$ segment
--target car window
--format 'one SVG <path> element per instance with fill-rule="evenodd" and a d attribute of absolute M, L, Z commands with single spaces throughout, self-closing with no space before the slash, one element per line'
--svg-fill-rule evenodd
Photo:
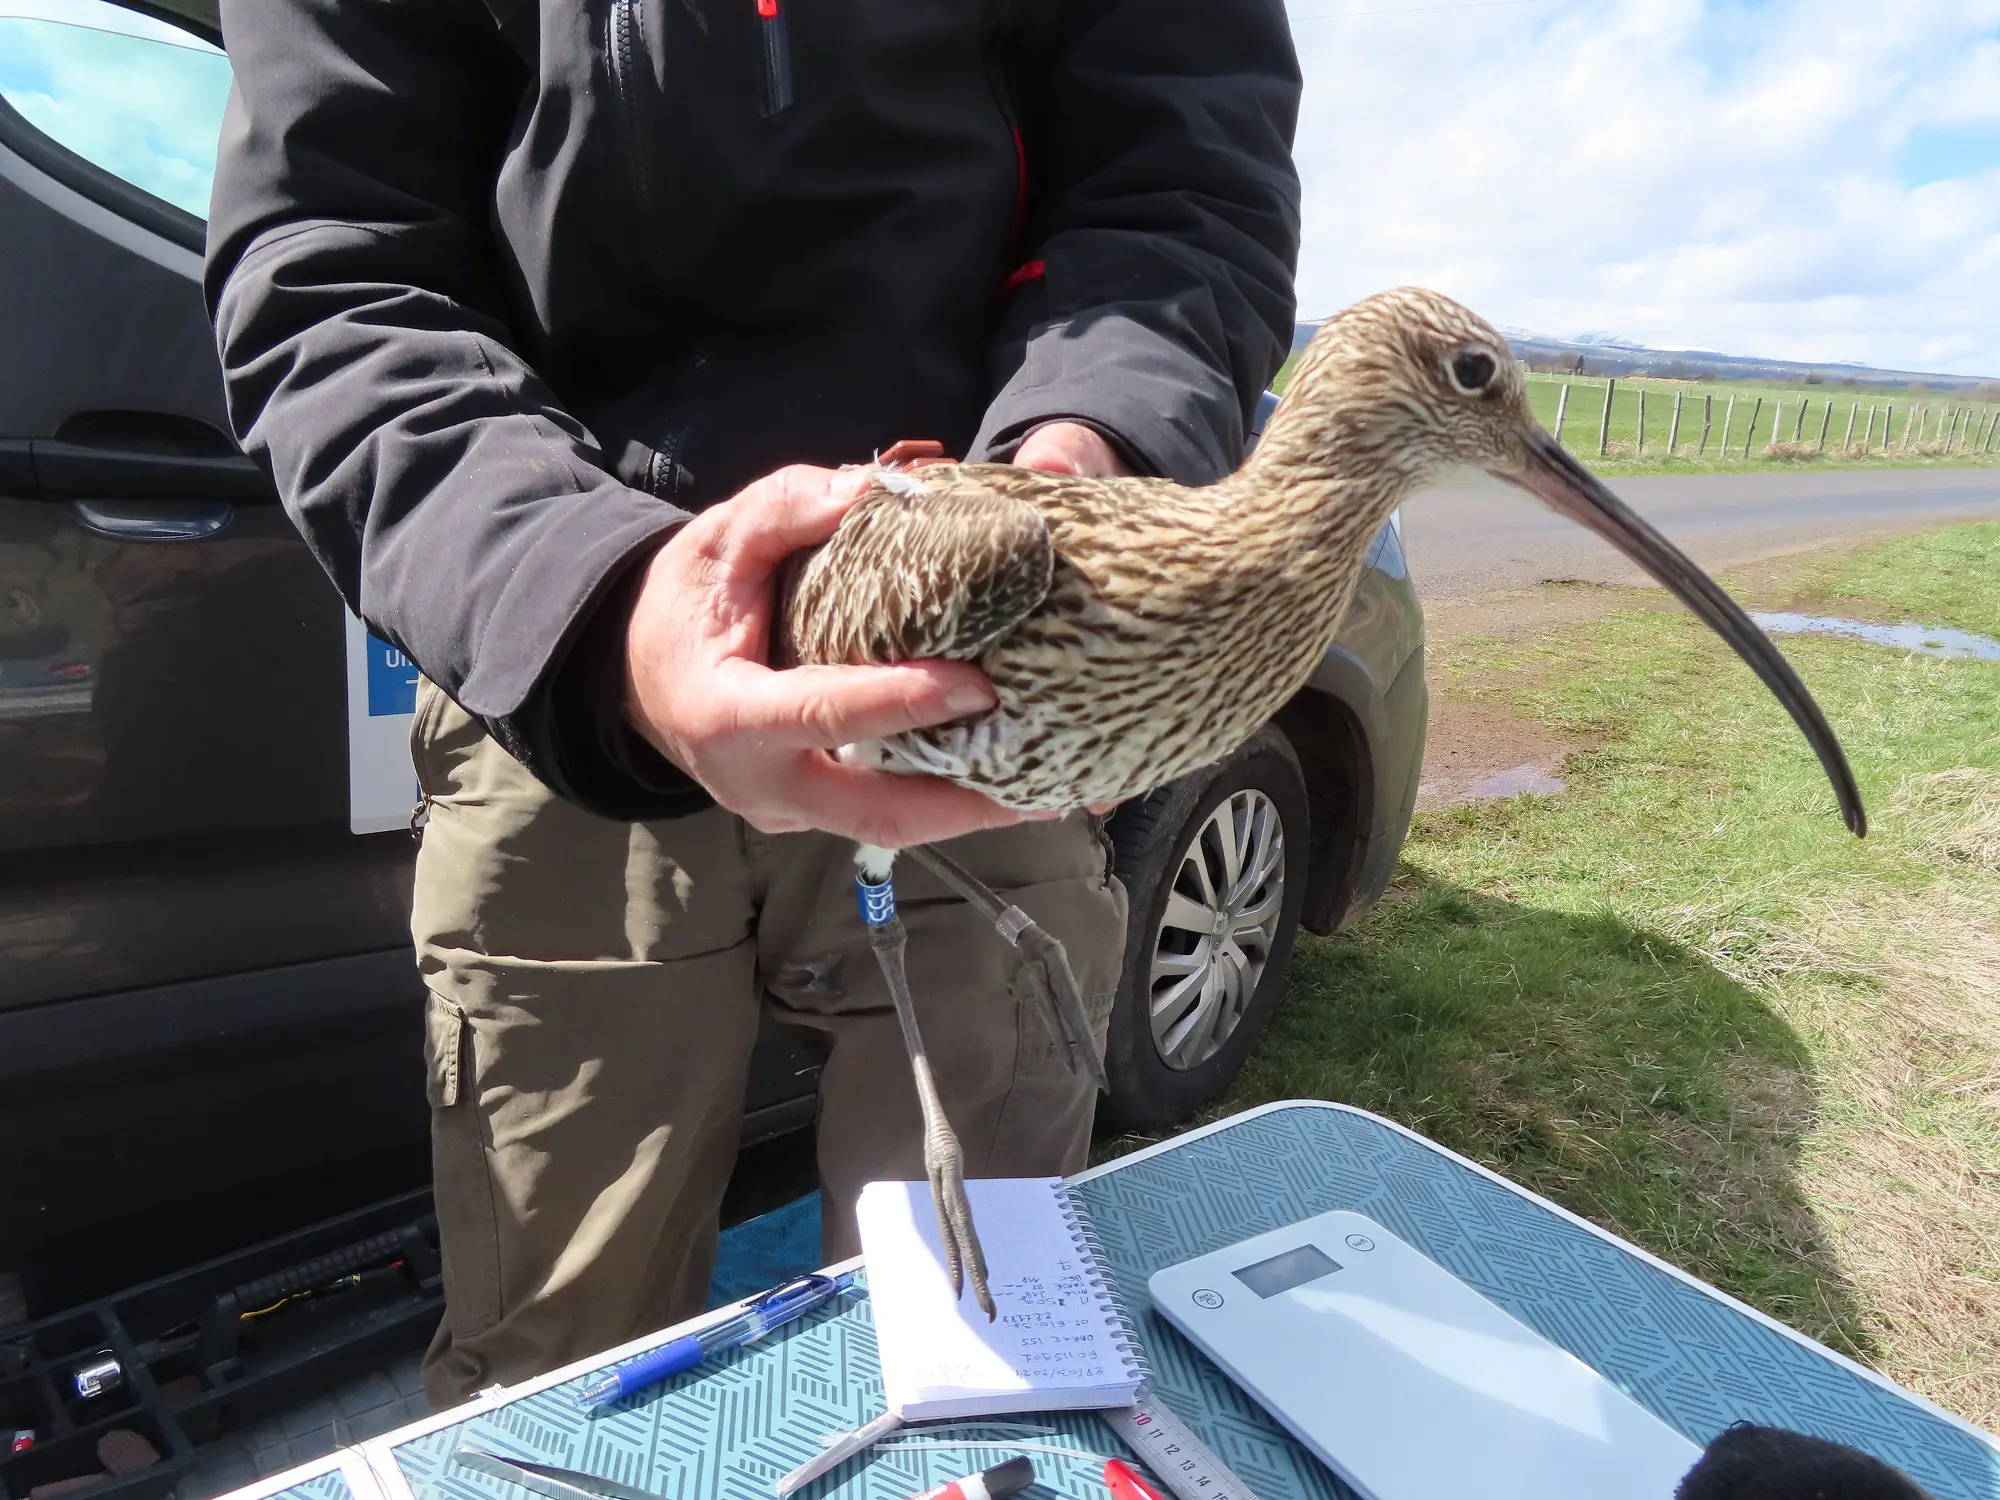
<path fill-rule="evenodd" d="M 219 50 L 185 31 L 100 0 L 0 0 L 0 98 L 31 125 L 67 150 L 140 189 L 204 220 L 207 214 L 221 120 L 230 81 L 229 62 Z"/>

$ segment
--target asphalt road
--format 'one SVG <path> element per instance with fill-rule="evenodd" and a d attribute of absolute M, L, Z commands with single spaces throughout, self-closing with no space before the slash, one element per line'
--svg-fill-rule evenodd
<path fill-rule="evenodd" d="M 1617 493 L 1710 571 L 1831 542 L 2000 516 L 2000 469 L 1938 470 L 1636 477 L 1608 481 Z M 1428 603 L 1447 602 L 1554 580 L 1625 584 L 1650 581 L 1607 544 L 1518 491 L 1451 489 L 1419 494 L 1403 510 L 1404 541 L 1419 595 Z"/>

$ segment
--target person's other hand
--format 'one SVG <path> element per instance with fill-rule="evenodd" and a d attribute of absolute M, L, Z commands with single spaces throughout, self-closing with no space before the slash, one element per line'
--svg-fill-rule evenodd
<path fill-rule="evenodd" d="M 1094 429 L 1076 422 L 1058 421 L 1035 429 L 1019 446 L 1011 462 L 1020 467 L 1098 478 L 1123 476 L 1130 473 L 1111 444 Z"/>
<path fill-rule="evenodd" d="M 1105 478 L 1126 475 L 1130 473 L 1111 444 L 1093 428 L 1075 422 L 1053 422 L 1034 431 L 1021 443 L 1012 461 L 1017 466 L 1052 472 L 1071 473 L 1086 477 Z M 1114 802 L 1088 805 L 1087 811 L 1102 816 L 1120 804 Z"/>
<path fill-rule="evenodd" d="M 826 541 L 866 484 L 865 476 L 797 465 L 768 476 L 697 516 L 660 547 L 647 569 L 626 636 L 626 714 L 637 730 L 724 806 L 767 833 L 817 829 L 888 848 L 937 841 L 982 829 L 1055 816 L 1018 813 L 946 780 L 844 766 L 827 752 L 840 746 L 961 718 L 992 708 L 998 699 L 981 671 L 967 664 L 937 660 L 882 667 L 804 666 L 776 672 L 767 666 L 778 568 L 791 553 Z"/>

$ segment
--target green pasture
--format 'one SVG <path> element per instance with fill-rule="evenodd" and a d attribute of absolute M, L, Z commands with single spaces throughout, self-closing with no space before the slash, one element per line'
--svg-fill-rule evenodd
<path fill-rule="evenodd" d="M 1816 462 L 1992 462 L 2000 440 L 1994 424 L 2000 405 L 1946 393 L 1911 394 L 1842 387 L 1628 378 L 1611 383 L 1602 378 L 1529 373 L 1528 388 L 1536 415 L 1553 431 L 1561 405 L 1563 443 L 1579 456 L 1630 465 L 1640 462 L 1724 464 Z"/>
<path fill-rule="evenodd" d="M 2000 464 L 2000 404 L 1954 392 L 1821 384 L 1622 377 L 1615 381 L 1606 418 L 1607 378 L 1528 372 L 1530 402 L 1543 425 L 1555 431 L 1560 409 L 1563 444 L 1597 470 L 1610 474 L 1753 471 L 1819 465 L 1886 467 L 1970 466 Z M 1289 360 L 1272 387 L 1282 393 L 1288 384 L 1294 363 Z"/>

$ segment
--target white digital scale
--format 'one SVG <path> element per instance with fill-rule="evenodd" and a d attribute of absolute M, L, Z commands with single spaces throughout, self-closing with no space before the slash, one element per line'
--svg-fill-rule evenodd
<path fill-rule="evenodd" d="M 1569 1353 L 1547 1341 L 1373 1220 L 1352 1212 L 1331 1212 L 1159 1271 L 1148 1282 L 1153 1305 L 1301 1442 L 1368 1500 L 1668 1500 L 1701 1451 Z"/>

